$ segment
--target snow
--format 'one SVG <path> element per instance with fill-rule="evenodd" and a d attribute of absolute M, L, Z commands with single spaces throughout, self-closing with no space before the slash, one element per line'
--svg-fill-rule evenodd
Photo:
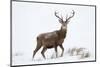
<path fill-rule="evenodd" d="M 12 5 L 12 64 L 14 65 L 18 65 L 35 64 L 53 63 L 69 62 L 84 61 L 96 60 L 95 59 L 95 9 L 94 7 L 84 6 L 65 5 L 51 4 L 47 4 L 33 3 L 17 2 L 13 2 Z M 63 57 L 60 57 L 61 51 L 61 50 L 58 46 L 58 53 L 59 57 L 57 58 L 55 57 L 55 53 L 54 49 L 48 49 L 45 54 L 46 55 L 46 59 L 43 59 L 41 52 L 42 48 L 37 52 L 34 59 L 32 61 L 32 58 L 33 52 L 35 48 L 37 43 L 36 42 L 36 37 L 40 34 L 45 32 L 49 32 L 54 31 L 59 29 L 61 24 L 59 23 L 57 18 L 54 16 L 54 12 L 57 11 L 59 12 L 59 15 L 62 15 L 65 19 L 66 14 L 70 15 L 71 11 L 71 10 L 75 10 L 75 15 L 70 21 L 67 28 L 69 28 L 66 30 L 68 30 L 66 38 L 63 44 L 65 51 L 64 49 L 64 53 Z M 68 53 L 68 49 L 72 49 L 73 48 L 84 48 L 88 49 L 89 53 L 90 53 L 90 57 L 86 58 L 80 59 L 80 55 L 78 55 L 70 56 Z"/>
<path fill-rule="evenodd" d="M 29 54 L 29 53 L 23 54 L 23 55 L 13 56 L 13 63 L 14 65 L 27 65 L 27 64 L 45 64 L 45 63 L 79 62 L 79 61 L 91 61 L 94 60 L 92 56 L 86 58 L 82 58 L 81 60 L 80 55 L 76 55 L 76 56 L 74 55 L 74 56 L 70 56 L 68 53 L 64 53 L 63 57 L 60 57 L 60 54 L 59 57 L 58 57 L 57 58 L 55 57 L 55 53 L 53 52 L 53 53 L 51 53 L 51 55 L 50 54 L 47 55 L 47 52 L 45 54 L 46 55 L 46 59 L 43 58 L 42 55 L 38 54 L 38 55 L 35 55 L 39 57 L 36 57 L 33 60 L 32 55 Z M 39 55 L 39 56 L 38 55 Z M 24 61 L 24 62 L 23 62 Z"/>

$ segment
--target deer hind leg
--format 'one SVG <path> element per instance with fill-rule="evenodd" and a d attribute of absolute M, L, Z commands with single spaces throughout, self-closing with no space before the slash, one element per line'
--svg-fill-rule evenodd
<path fill-rule="evenodd" d="M 63 45 L 59 45 L 62 50 L 61 57 L 63 56 L 64 50 Z"/>
<path fill-rule="evenodd" d="M 34 49 L 33 57 L 33 59 L 36 53 L 41 47 L 41 45 L 38 46 L 38 43 L 37 46 L 35 50 Z"/>
<path fill-rule="evenodd" d="M 43 51 L 42 49 L 41 53 L 44 59 L 46 59 L 45 55 L 43 54 L 46 52 L 47 48 L 45 47 L 43 47 Z"/>

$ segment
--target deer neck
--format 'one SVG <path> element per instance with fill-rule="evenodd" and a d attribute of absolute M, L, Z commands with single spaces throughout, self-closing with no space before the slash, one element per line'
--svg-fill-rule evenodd
<path fill-rule="evenodd" d="M 66 27 L 61 27 L 59 31 L 59 38 L 65 38 L 66 37 L 67 29 Z"/>

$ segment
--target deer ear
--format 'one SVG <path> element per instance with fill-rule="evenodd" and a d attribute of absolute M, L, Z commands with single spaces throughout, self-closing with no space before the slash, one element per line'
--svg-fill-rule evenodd
<path fill-rule="evenodd" d="M 59 21 L 62 25 L 63 21 L 59 19 Z"/>
<path fill-rule="evenodd" d="M 68 24 L 70 21 L 69 20 L 64 23 Z"/>

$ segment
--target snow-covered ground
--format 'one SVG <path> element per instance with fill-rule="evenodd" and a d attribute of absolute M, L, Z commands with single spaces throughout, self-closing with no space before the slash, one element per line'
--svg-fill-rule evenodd
<path fill-rule="evenodd" d="M 95 9 L 94 7 L 84 6 L 65 5 L 51 4 L 47 4 L 33 3 L 17 2 L 13 2 L 12 5 L 12 61 L 13 65 L 18 65 L 35 64 L 53 63 L 67 62 L 82 61 L 95 60 Z M 41 33 L 48 32 L 52 31 L 57 30 L 60 28 L 60 24 L 54 14 L 55 11 L 58 11 L 59 15 L 62 15 L 65 19 L 66 14 L 70 15 L 72 10 L 76 11 L 75 12 L 75 16 L 71 19 L 69 24 L 68 25 L 68 31 L 67 36 L 63 44 L 65 51 L 64 49 L 64 53 L 63 57 L 59 57 L 58 58 L 55 57 L 55 53 L 54 49 L 48 49 L 45 54 L 47 59 L 43 59 L 41 52 L 42 48 L 37 52 L 34 59 L 32 61 L 32 55 L 37 43 L 36 42 L 36 37 Z M 80 60 L 80 55 L 78 55 L 70 56 L 68 52 L 69 49 L 76 48 L 74 47 L 79 48 L 85 48 L 89 51 L 90 55 L 90 56 L 86 58 L 81 58 Z M 60 56 L 61 52 L 61 50 L 58 46 L 58 55 Z"/>
<path fill-rule="evenodd" d="M 34 64 L 39 64 L 52 63 L 57 63 L 68 62 L 72 62 L 85 61 L 93 61 L 94 59 L 94 57 L 91 53 L 89 57 L 81 58 L 81 55 L 75 55 L 71 56 L 68 52 L 69 51 L 65 51 L 64 55 L 62 56 L 64 57 L 60 57 L 60 52 L 62 51 L 57 52 L 59 53 L 57 58 L 56 59 L 55 52 L 52 50 L 54 49 L 52 49 L 48 50 L 45 54 L 46 55 L 46 59 L 44 59 L 40 53 L 40 51 L 39 51 L 33 60 L 32 55 L 30 52 L 24 52 L 26 53 L 21 52 L 23 53 L 19 52 L 15 54 L 13 54 L 13 65 L 21 65 Z M 52 52 L 52 53 L 51 54 L 51 52 Z"/>

